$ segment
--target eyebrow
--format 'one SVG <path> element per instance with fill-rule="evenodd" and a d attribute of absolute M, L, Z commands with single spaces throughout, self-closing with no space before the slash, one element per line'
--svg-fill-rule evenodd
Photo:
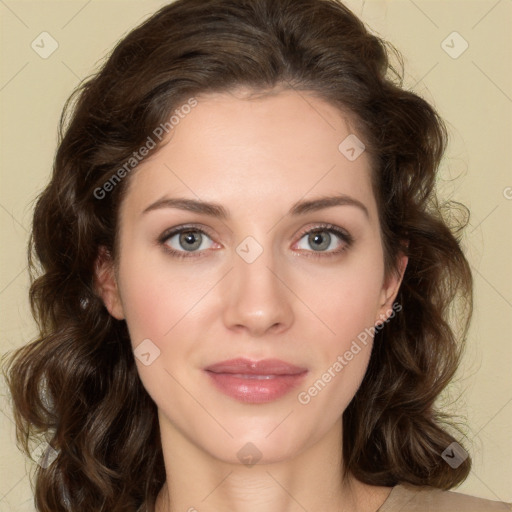
<path fill-rule="evenodd" d="M 174 208 L 215 217 L 224 220 L 229 219 L 230 213 L 220 204 L 192 199 L 184 198 L 173 198 L 163 197 L 145 208 L 142 214 L 152 211 L 165 208 Z M 319 197 L 311 200 L 301 200 L 295 203 L 289 210 L 288 215 L 298 216 L 328 208 L 339 206 L 353 206 L 359 208 L 369 219 L 369 213 L 367 207 L 360 201 L 350 196 L 341 193 L 340 195 Z"/>

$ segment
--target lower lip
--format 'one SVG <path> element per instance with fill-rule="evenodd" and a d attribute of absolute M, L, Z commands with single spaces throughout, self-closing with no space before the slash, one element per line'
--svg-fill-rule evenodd
<path fill-rule="evenodd" d="M 285 395 L 300 384 L 306 375 L 306 371 L 299 374 L 289 375 L 279 375 L 262 378 L 248 377 L 243 377 L 239 375 L 206 371 L 217 388 L 225 394 L 240 401 L 247 403 L 265 403 L 276 400 Z"/>

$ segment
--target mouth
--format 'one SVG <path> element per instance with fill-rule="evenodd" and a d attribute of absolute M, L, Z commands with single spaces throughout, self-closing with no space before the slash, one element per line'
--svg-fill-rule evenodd
<path fill-rule="evenodd" d="M 290 392 L 298 386 L 308 372 L 307 368 L 300 367 L 277 359 L 269 359 L 258 361 L 253 361 L 243 358 L 227 360 L 209 366 L 204 369 L 213 384 L 224 394 L 244 403 L 266 403 L 279 399 Z"/>

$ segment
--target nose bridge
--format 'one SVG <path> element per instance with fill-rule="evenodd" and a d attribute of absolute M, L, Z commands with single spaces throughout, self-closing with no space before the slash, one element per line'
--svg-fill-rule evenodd
<path fill-rule="evenodd" d="M 240 329 L 244 328 L 253 335 L 258 336 L 263 334 L 270 329 L 281 330 L 288 328 L 294 318 L 290 302 L 290 296 L 281 280 L 278 262 L 271 247 L 265 247 L 252 237 L 247 237 L 236 247 L 236 252 L 233 256 L 233 269 L 227 284 L 226 298 L 224 310 L 224 320 L 227 327 Z"/>

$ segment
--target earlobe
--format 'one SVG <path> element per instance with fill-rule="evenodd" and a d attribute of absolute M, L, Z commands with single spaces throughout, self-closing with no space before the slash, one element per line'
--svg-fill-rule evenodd
<path fill-rule="evenodd" d="M 125 319 L 114 269 L 114 264 L 111 256 L 108 250 L 104 246 L 100 246 L 95 265 L 95 284 L 97 293 L 101 297 L 106 308 L 113 317 L 119 320 Z"/>
<path fill-rule="evenodd" d="M 401 254 L 398 260 L 397 272 L 392 274 L 382 289 L 381 300 L 378 317 L 374 322 L 377 324 L 384 322 L 390 315 L 393 311 L 393 303 L 398 293 L 408 262 L 408 258 L 405 254 Z"/>

